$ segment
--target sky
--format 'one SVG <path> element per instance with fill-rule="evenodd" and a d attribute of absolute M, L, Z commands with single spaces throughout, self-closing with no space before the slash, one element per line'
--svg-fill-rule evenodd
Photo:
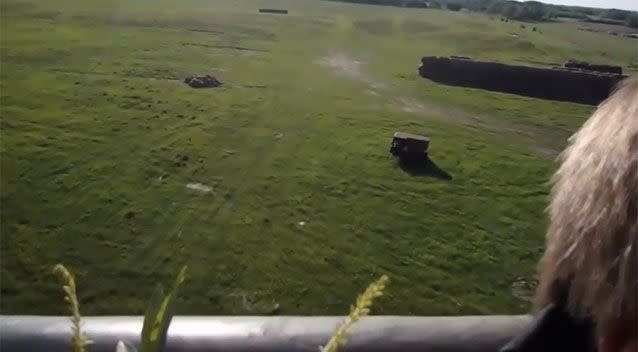
<path fill-rule="evenodd" d="M 629 10 L 638 11 L 638 0 L 539 0 L 542 2 L 554 4 L 566 5 L 579 6 L 589 7 L 604 8 L 615 8 Z"/>

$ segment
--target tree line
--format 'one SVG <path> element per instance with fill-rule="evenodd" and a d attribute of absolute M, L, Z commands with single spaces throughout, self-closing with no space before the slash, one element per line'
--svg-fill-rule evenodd
<path fill-rule="evenodd" d="M 445 9 L 452 11 L 459 11 L 463 9 L 476 12 L 482 12 L 522 21 L 546 21 L 561 17 L 568 18 L 573 18 L 585 21 L 615 24 L 623 24 L 633 28 L 638 28 L 638 12 L 615 9 L 601 9 L 584 7 L 546 4 L 538 1 L 530 1 L 520 2 L 512 0 L 329 0 L 335 1 L 415 8 L 422 8 Z"/>

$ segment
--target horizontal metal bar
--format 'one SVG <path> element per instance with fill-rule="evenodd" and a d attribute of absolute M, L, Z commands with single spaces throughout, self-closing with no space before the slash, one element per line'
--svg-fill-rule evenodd
<path fill-rule="evenodd" d="M 358 352 L 363 351 L 381 352 L 388 351 L 447 351 L 496 351 L 526 326 L 531 320 L 531 316 L 475 316 L 441 317 L 373 316 L 363 319 L 355 324 L 342 351 Z M 344 318 L 331 316 L 320 317 L 298 316 L 264 317 L 240 316 L 175 316 L 169 328 L 167 351 L 172 352 L 189 351 L 193 352 L 206 351 L 245 352 L 288 351 L 293 352 L 318 351 L 318 347 L 324 344 Z M 70 322 L 67 317 L 41 316 L 6 316 L 0 316 L 0 348 L 2 352 L 16 351 L 27 352 L 36 351 L 69 352 Z M 92 342 L 89 352 L 114 352 L 118 341 L 122 340 L 133 345 L 138 345 L 143 319 L 138 316 L 104 316 L 100 317 L 82 317 L 82 330 Z"/>

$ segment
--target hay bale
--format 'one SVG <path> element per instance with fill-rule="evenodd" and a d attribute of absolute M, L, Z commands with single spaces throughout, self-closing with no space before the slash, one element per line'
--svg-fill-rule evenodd
<path fill-rule="evenodd" d="M 596 105 L 606 99 L 615 86 L 624 76 L 616 74 L 566 69 L 552 69 L 502 64 L 500 63 L 457 59 L 445 57 L 423 57 L 419 72 L 422 77 L 441 83 L 458 86 L 477 88 L 545 99 L 575 102 L 585 104 Z"/>
<path fill-rule="evenodd" d="M 289 10 L 285 9 L 278 9 L 266 8 L 262 8 L 258 10 L 261 13 L 266 13 L 283 14 L 287 14 Z"/>
<path fill-rule="evenodd" d="M 577 69 L 581 70 L 598 72 L 618 74 L 622 74 L 622 67 L 618 66 L 610 65 L 595 64 L 591 64 L 587 62 L 570 59 L 566 61 L 563 65 L 563 67 L 573 69 Z"/>
<path fill-rule="evenodd" d="M 450 58 L 462 60 L 471 60 L 471 57 L 463 56 L 459 56 L 454 55 L 450 56 Z"/>
<path fill-rule="evenodd" d="M 208 75 L 194 77 L 190 76 L 185 78 L 184 82 L 188 85 L 193 88 L 212 88 L 219 87 L 223 84 L 215 77 L 207 74 Z"/>

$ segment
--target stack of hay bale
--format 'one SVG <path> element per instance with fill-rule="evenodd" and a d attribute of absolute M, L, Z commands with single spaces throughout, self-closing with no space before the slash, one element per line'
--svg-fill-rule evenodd
<path fill-rule="evenodd" d="M 622 73 L 622 68 L 619 66 L 609 65 L 595 64 L 591 64 L 587 62 L 575 60 L 572 59 L 567 61 L 563 65 L 563 67 L 573 69 L 577 69 L 586 71 L 603 72 L 616 74 L 621 75 Z"/>
<path fill-rule="evenodd" d="M 567 101 L 593 105 L 597 105 L 607 98 L 613 90 L 617 83 L 626 77 L 618 73 L 617 67 L 600 65 L 589 65 L 588 67 L 603 68 L 614 72 L 602 72 L 562 67 L 556 68 L 544 68 L 505 64 L 447 57 L 431 57 L 422 57 L 419 73 L 422 77 L 441 83 L 452 85 L 484 89 L 552 100 Z"/>

